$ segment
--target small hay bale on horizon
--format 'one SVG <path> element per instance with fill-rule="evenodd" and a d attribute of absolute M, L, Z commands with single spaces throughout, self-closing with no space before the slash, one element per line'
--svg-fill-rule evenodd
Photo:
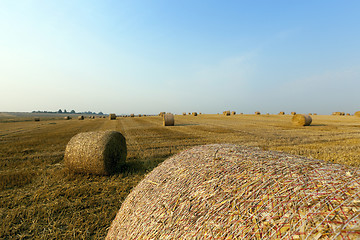
<path fill-rule="evenodd" d="M 296 112 L 291 112 L 291 115 L 296 115 Z"/>
<path fill-rule="evenodd" d="M 167 159 L 146 176 L 130 193 L 123 202 L 107 233 L 106 240 L 121 239 L 358 239 L 360 200 L 360 169 L 273 151 L 263 151 L 259 148 L 255 148 L 226 144 L 212 144 L 214 145 L 199 146 L 186 150 Z"/>
<path fill-rule="evenodd" d="M 131 113 L 133 114 L 130 114 L 130 117 L 135 117 L 135 114 Z"/>
<path fill-rule="evenodd" d="M 116 114 L 114 113 L 110 113 L 109 116 L 109 120 L 116 120 Z"/>
<path fill-rule="evenodd" d="M 261 115 L 261 114 L 258 110 L 257 112 L 256 110 L 255 115 Z"/>
<path fill-rule="evenodd" d="M 185 116 L 186 116 L 186 112 L 183 112 L 182 115 Z"/>
<path fill-rule="evenodd" d="M 78 116 L 78 120 L 84 120 L 84 116 L 82 115 L 80 116 Z"/>
<path fill-rule="evenodd" d="M 312 123 L 312 119 L 309 115 L 303 114 L 297 114 L 295 115 L 294 115 L 292 119 L 292 123 L 295 125 L 302 126 L 308 126 Z"/>
<path fill-rule="evenodd" d="M 64 162 L 67 169 L 73 172 L 100 175 L 110 175 L 118 171 L 121 164 L 125 162 L 127 153 L 126 140 L 120 132 L 112 131 L 99 131 L 95 132 L 84 132 L 76 135 L 71 138 L 66 147 L 64 158 Z"/>
<path fill-rule="evenodd" d="M 197 112 L 193 112 L 192 114 L 193 116 L 197 116 L 198 115 Z"/>
<path fill-rule="evenodd" d="M 281 111 L 283 112 L 279 112 L 278 115 L 285 115 L 285 112 Z"/>
<path fill-rule="evenodd" d="M 163 120 L 163 126 L 174 126 L 174 115 L 170 113 L 166 113 L 165 115 L 164 113 Z"/>
<path fill-rule="evenodd" d="M 34 121 L 38 122 L 36 121 L 40 121 L 40 117 L 36 117 L 35 116 Z"/>
<path fill-rule="evenodd" d="M 228 111 L 225 111 L 224 110 L 223 115 L 228 116 L 230 116 L 231 113 L 230 110 L 226 110 Z"/>
<path fill-rule="evenodd" d="M 232 111 L 231 114 L 232 115 L 236 115 L 236 111 Z"/>
<path fill-rule="evenodd" d="M 70 120 L 72 118 L 70 116 L 66 116 L 65 115 L 64 120 Z"/>

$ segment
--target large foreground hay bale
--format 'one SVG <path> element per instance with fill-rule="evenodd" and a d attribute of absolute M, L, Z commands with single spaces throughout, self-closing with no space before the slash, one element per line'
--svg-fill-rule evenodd
<path fill-rule="evenodd" d="M 360 117 L 360 111 L 358 111 L 354 113 L 354 116 Z"/>
<path fill-rule="evenodd" d="M 163 126 L 174 126 L 174 115 L 170 113 L 167 113 L 163 115 Z"/>
<path fill-rule="evenodd" d="M 116 120 L 116 114 L 115 113 L 111 113 L 110 115 L 109 113 L 109 119 L 112 120 Z"/>
<path fill-rule="evenodd" d="M 72 137 L 66 147 L 64 159 L 66 167 L 70 170 L 74 172 L 86 173 L 102 175 L 108 175 L 117 171 L 121 163 L 125 162 L 127 153 L 126 140 L 120 132 L 112 131 L 99 131 L 97 132 L 86 132 L 80 133 Z"/>
<path fill-rule="evenodd" d="M 123 203 L 107 234 L 107 239 L 301 239 L 356 239 L 358 235 L 360 202 L 359 194 L 360 188 L 360 169 L 277 152 L 262 151 L 256 148 L 249 148 L 233 145 L 215 145 L 199 146 L 182 152 L 166 160 L 149 174 L 134 188 Z"/>
<path fill-rule="evenodd" d="M 292 123 L 295 125 L 304 126 L 309 126 L 311 124 L 312 120 L 311 116 L 304 114 L 297 114 L 295 115 L 294 115 L 292 119 Z"/>

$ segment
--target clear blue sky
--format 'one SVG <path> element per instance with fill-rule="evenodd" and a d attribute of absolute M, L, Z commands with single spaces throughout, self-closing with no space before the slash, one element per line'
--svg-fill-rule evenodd
<path fill-rule="evenodd" d="M 192 112 L 217 113 L 228 109 L 246 113 L 257 111 L 275 113 L 281 111 L 314 112 L 325 114 L 335 111 L 352 112 L 360 110 L 360 1 L 308 0 L 237 1 L 156 0 L 130 1 L 78 0 L 51 1 L 45 0 L 0 0 L 0 111 L 66 110 L 125 113 Z"/>

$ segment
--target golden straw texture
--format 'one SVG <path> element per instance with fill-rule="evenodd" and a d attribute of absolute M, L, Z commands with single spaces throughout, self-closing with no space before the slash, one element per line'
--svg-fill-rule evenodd
<path fill-rule="evenodd" d="M 225 144 L 213 144 L 215 145 L 200 146 L 184 151 L 166 160 L 142 180 L 132 191 L 124 201 L 108 232 L 106 239 L 270 239 L 359 239 L 360 173 L 359 169 L 277 152 L 263 151 L 259 149 Z"/>
<path fill-rule="evenodd" d="M 174 115 L 170 113 L 167 113 L 163 115 L 163 126 L 174 126 Z"/>
<path fill-rule="evenodd" d="M 70 171 L 77 172 L 101 175 L 109 175 L 115 173 L 123 162 L 125 162 L 127 153 L 126 142 L 124 137 L 120 132 L 112 131 L 99 131 L 97 132 L 86 132 L 80 133 L 71 138 L 66 147 L 64 158 L 65 165 Z"/>
<path fill-rule="evenodd" d="M 354 113 L 354 116 L 360 117 L 360 111 L 358 111 Z"/>
<path fill-rule="evenodd" d="M 312 123 L 312 119 L 311 116 L 302 114 L 297 114 L 295 115 L 294 115 L 292 119 L 292 123 L 295 125 L 304 126 L 308 126 Z"/>
<path fill-rule="evenodd" d="M 112 120 L 116 120 L 116 114 L 112 113 L 110 114 L 109 115 L 109 119 Z"/>

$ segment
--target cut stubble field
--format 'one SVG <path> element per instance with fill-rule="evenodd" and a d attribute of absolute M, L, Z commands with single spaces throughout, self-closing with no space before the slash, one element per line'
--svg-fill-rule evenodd
<path fill-rule="evenodd" d="M 241 115 L 229 116 L 204 114 L 197 116 L 175 116 L 175 126 L 163 127 L 161 117 L 130 117 L 113 120 L 103 119 L 67 120 L 51 118 L 35 122 L 23 117 L 13 121 L 0 121 L 0 239 L 101 239 L 105 237 L 109 227 L 122 203 L 131 190 L 150 171 L 169 156 L 193 146 L 215 143 L 231 143 L 259 147 L 265 150 L 283 151 L 293 154 L 354 166 L 360 166 L 360 118 L 353 116 L 326 116 L 320 115 L 312 116 L 313 120 L 312 125 L 306 127 L 292 126 L 290 115 Z M 70 173 L 64 167 L 63 160 L 66 144 L 77 133 L 98 130 L 113 130 L 121 132 L 127 140 L 128 156 L 121 172 L 112 176 L 100 176 Z"/>

